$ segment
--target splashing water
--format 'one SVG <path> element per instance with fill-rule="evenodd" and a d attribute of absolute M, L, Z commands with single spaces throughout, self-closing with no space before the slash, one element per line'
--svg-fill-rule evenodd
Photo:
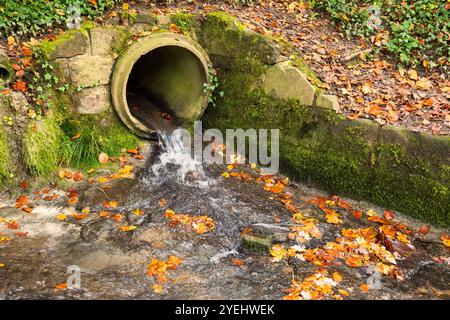
<path fill-rule="evenodd" d="M 190 185 L 195 185 L 201 187 L 207 187 L 214 183 L 214 180 L 206 176 L 202 163 L 193 157 L 193 153 L 189 143 L 186 142 L 186 137 L 178 133 L 177 130 L 170 132 L 158 132 L 159 142 L 162 152 L 159 156 L 159 160 L 155 163 L 154 163 L 150 169 L 153 175 L 150 179 L 152 183 L 158 183 L 169 180 L 175 180 L 180 183 Z"/>

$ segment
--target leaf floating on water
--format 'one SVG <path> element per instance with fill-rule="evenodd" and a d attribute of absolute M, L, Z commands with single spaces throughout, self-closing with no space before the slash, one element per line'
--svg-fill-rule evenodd
<path fill-rule="evenodd" d="M 61 221 L 65 221 L 67 219 L 67 215 L 65 214 L 61 214 L 63 213 L 59 214 L 56 216 L 57 221 L 58 220 Z"/>
<path fill-rule="evenodd" d="M 55 286 L 55 289 L 62 290 L 66 289 L 67 287 L 67 283 L 65 282 L 63 283 L 61 283 Z"/>
<path fill-rule="evenodd" d="M 165 217 L 171 220 L 169 223 L 170 226 L 174 227 L 179 224 L 187 226 L 195 231 L 199 234 L 203 234 L 211 231 L 215 229 L 215 223 L 213 219 L 205 215 L 199 216 L 193 216 L 186 214 L 177 214 L 172 210 L 169 209 L 165 211 Z"/>
<path fill-rule="evenodd" d="M 127 232 L 132 231 L 138 228 L 136 227 L 138 226 L 127 225 L 129 226 L 123 226 L 119 228 L 121 230 L 119 231 Z"/>
<path fill-rule="evenodd" d="M 360 286 L 360 290 L 363 292 L 368 292 L 369 290 L 369 288 L 367 284 L 361 284 Z"/>

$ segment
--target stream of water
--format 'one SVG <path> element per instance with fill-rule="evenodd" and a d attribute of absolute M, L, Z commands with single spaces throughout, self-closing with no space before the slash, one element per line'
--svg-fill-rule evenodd
<path fill-rule="evenodd" d="M 269 254 L 250 251 L 243 246 L 242 231 L 252 228 L 262 234 L 276 236 L 278 242 L 286 242 L 289 228 L 293 226 L 292 215 L 282 202 L 274 200 L 275 195 L 267 191 L 253 179 L 225 178 L 221 174 L 228 169 L 223 165 L 204 165 L 193 159 L 191 151 L 178 137 L 161 130 L 159 143 L 153 147 L 154 153 L 135 178 L 113 180 L 109 188 L 89 184 L 81 191 L 76 211 L 89 206 L 91 212 L 87 219 L 61 222 L 54 219 L 58 213 L 76 210 L 68 207 L 65 191 L 56 189 L 51 191 L 59 197 L 54 203 L 36 199 L 33 214 L 26 215 L 12 204 L 3 216 L 18 221 L 28 236 L 15 238 L 5 244 L 0 244 L 0 262 L 7 266 L 0 270 L 0 298 L 106 299 L 281 299 L 291 284 L 293 272 L 299 280 L 316 271 L 317 267 L 307 261 L 298 260 L 292 263 L 273 262 Z M 353 299 L 398 299 L 448 297 L 450 271 L 447 264 L 436 262 L 435 258 L 447 255 L 436 239 L 442 230 L 432 231 L 427 241 L 414 243 L 417 250 L 397 262 L 406 279 L 400 282 L 389 278 L 383 279 L 382 289 L 363 293 L 357 288 L 368 276 L 366 268 L 349 268 L 344 264 L 333 266 L 332 270 L 338 270 L 344 278 L 345 288 Z M 291 182 L 286 189 L 305 217 L 312 217 L 319 220 L 317 226 L 323 236 L 304 244 L 308 248 L 314 248 L 332 241 L 339 235 L 340 229 L 324 220 L 323 213 L 310 200 L 328 194 Z M 154 257 L 164 262 L 171 254 L 183 260 L 176 271 L 171 271 L 169 282 L 164 284 L 162 292 L 154 292 L 155 281 L 146 274 L 148 264 Z M 169 209 L 178 214 L 205 215 L 214 221 L 215 229 L 199 235 L 187 227 L 170 225 L 164 213 Z M 67 266 L 80 266 L 82 271 L 81 290 L 55 290 L 55 285 L 68 279 Z M 353 220 L 342 211 L 343 228 L 367 228 L 367 223 Z M 138 227 L 132 232 L 118 231 L 118 222 L 111 219 L 112 214 L 124 214 L 125 220 L 120 223 Z M 384 210 L 364 202 L 346 199 L 351 205 L 364 211 L 373 209 L 380 213 Z M 104 201 L 118 201 L 118 207 L 109 209 L 111 217 L 98 217 L 98 213 L 105 210 Z M 417 228 L 422 224 L 396 213 L 397 218 Z M 244 165 L 236 171 L 256 175 L 253 170 Z M 133 214 L 138 207 L 143 214 Z M 234 258 L 243 263 L 236 266 Z"/>

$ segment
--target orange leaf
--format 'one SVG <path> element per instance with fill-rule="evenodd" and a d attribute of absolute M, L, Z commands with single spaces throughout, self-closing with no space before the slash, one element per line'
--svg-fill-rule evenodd
<path fill-rule="evenodd" d="M 360 290 L 363 292 L 365 292 L 369 291 L 369 288 L 367 284 L 361 284 L 360 286 Z"/>
<path fill-rule="evenodd" d="M 109 216 L 109 212 L 105 211 L 100 211 L 99 214 L 100 217 L 108 217 Z"/>
<path fill-rule="evenodd" d="M 425 225 L 427 226 L 423 226 L 417 231 L 421 234 L 424 235 L 428 233 L 429 231 L 429 226 Z"/>
<path fill-rule="evenodd" d="M 67 283 L 61 283 L 57 285 L 56 284 L 55 288 L 61 290 L 63 290 L 67 288 Z"/>
<path fill-rule="evenodd" d="M 12 86 L 14 90 L 19 91 L 20 91 L 24 92 L 28 90 L 27 84 L 25 82 L 21 81 L 17 81 L 12 85 L 14 86 Z"/>
<path fill-rule="evenodd" d="M 374 105 L 372 106 L 371 106 L 367 112 L 371 115 L 376 116 L 380 114 L 381 114 L 382 110 L 378 105 Z"/>
<path fill-rule="evenodd" d="M 22 195 L 18 197 L 16 201 L 16 207 L 19 208 L 23 206 L 27 203 L 28 203 L 28 198 L 24 195 Z"/>
<path fill-rule="evenodd" d="M 23 189 L 28 189 L 29 185 L 28 182 L 24 181 L 20 183 L 20 188 Z"/>
<path fill-rule="evenodd" d="M 88 0 L 88 2 L 95 6 L 97 6 L 97 1 L 95 0 Z"/>
<path fill-rule="evenodd" d="M 245 262 L 243 260 L 239 259 L 233 259 L 231 260 L 233 264 L 233 265 L 238 266 L 242 268 L 243 267 L 245 267 Z"/>
<path fill-rule="evenodd" d="M 360 210 L 353 210 L 351 213 L 353 217 L 359 220 L 362 218 L 362 211 Z"/>
<path fill-rule="evenodd" d="M 74 214 L 73 216 L 76 220 L 80 220 L 84 219 L 88 217 L 88 214 L 84 213 L 80 213 L 82 214 Z"/>
<path fill-rule="evenodd" d="M 79 172 L 76 172 L 73 176 L 73 180 L 78 182 L 79 181 L 83 180 L 84 177 L 82 173 L 78 171 Z"/>
<path fill-rule="evenodd" d="M 128 149 L 127 152 L 132 154 L 137 155 L 139 154 L 138 150 L 134 149 Z"/>
<path fill-rule="evenodd" d="M 392 211 L 388 210 L 387 210 L 385 211 L 384 211 L 383 215 L 386 220 L 390 220 L 394 219 L 394 213 Z"/>

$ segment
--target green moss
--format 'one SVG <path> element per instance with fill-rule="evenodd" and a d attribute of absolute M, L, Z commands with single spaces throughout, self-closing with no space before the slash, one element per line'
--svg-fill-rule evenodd
<path fill-rule="evenodd" d="M 122 148 L 134 148 L 139 144 L 139 140 L 133 133 L 120 123 L 115 114 L 110 111 L 106 111 L 102 113 L 94 115 L 72 115 L 63 121 L 61 125 L 65 135 L 62 151 L 62 164 L 84 169 L 99 166 L 98 156 L 102 151 L 111 156 L 119 156 Z M 71 137 L 80 134 L 79 139 L 71 140 Z"/>
<path fill-rule="evenodd" d="M 23 147 L 23 157 L 25 164 L 32 174 L 36 176 L 46 176 L 55 171 L 58 167 L 61 156 L 61 147 L 63 136 L 62 132 L 52 113 L 48 113 L 43 120 L 30 122 L 27 128 L 22 141 Z"/>
<path fill-rule="evenodd" d="M 171 15 L 170 14 L 171 21 L 178 26 L 180 30 L 184 32 L 188 32 L 192 30 L 194 26 L 195 20 L 195 16 L 191 14 L 183 13 L 175 13 Z"/>
<path fill-rule="evenodd" d="M 10 170 L 10 159 L 8 139 L 6 131 L 3 124 L 0 124 L 0 185 L 1 185 L 9 178 L 11 173 Z"/>
<path fill-rule="evenodd" d="M 269 253 L 272 245 L 272 242 L 270 237 L 255 236 L 246 234 L 244 234 L 242 238 L 242 243 L 244 248 L 249 251 L 257 253 L 265 254 Z"/>
<path fill-rule="evenodd" d="M 81 30 L 77 29 L 72 29 L 74 30 L 69 30 L 60 35 L 58 35 L 55 39 L 51 40 L 45 40 L 41 42 L 40 47 L 41 50 L 44 57 L 49 60 L 54 52 L 59 48 L 71 41 L 76 39 L 77 35 L 78 37 L 81 32 L 87 39 L 87 28 L 86 30 L 82 29 Z"/>
<path fill-rule="evenodd" d="M 297 55 L 293 54 L 289 57 L 292 61 L 292 65 L 296 67 L 303 72 L 314 87 L 316 92 L 316 94 L 320 94 L 322 91 L 321 86 L 322 88 L 323 84 L 321 81 L 309 67 L 304 60 Z"/>

